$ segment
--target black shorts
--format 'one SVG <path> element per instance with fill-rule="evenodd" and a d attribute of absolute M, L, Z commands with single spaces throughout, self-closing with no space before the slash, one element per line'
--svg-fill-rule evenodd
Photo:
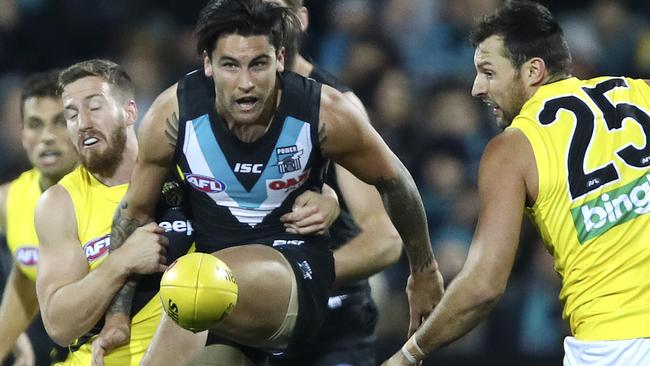
<path fill-rule="evenodd" d="M 298 292 L 299 305 L 297 321 L 288 348 L 288 350 L 312 339 L 318 331 L 325 318 L 329 296 L 335 276 L 333 252 L 329 249 L 328 237 L 315 236 L 296 239 L 274 238 L 271 245 L 282 254 L 290 263 L 296 277 Z"/>
<path fill-rule="evenodd" d="M 281 354 L 272 356 L 269 365 L 274 366 L 306 365 L 329 366 L 348 365 L 361 366 L 377 364 L 375 356 L 375 340 L 374 331 L 378 317 L 377 308 L 370 295 L 370 288 L 365 280 L 360 287 L 339 289 L 332 294 L 325 322 L 315 337 L 300 346 L 288 350 Z"/>
<path fill-rule="evenodd" d="M 289 262 L 296 278 L 299 304 L 296 324 L 288 345 L 287 349 L 298 347 L 311 339 L 315 336 L 324 320 L 327 310 L 328 299 L 330 294 L 335 276 L 333 252 L 329 249 L 329 236 L 300 236 L 282 233 L 272 237 L 255 239 L 251 243 L 268 245 L 281 253 Z M 205 245 L 197 245 L 197 252 L 213 252 L 222 248 L 209 247 Z"/>
<path fill-rule="evenodd" d="M 284 354 L 271 356 L 267 366 L 301 366 L 305 365 L 316 366 L 339 366 L 343 365 L 356 366 L 375 366 L 378 364 L 375 356 L 375 343 L 373 337 L 358 338 L 351 339 L 346 338 L 333 342 L 322 344 L 319 349 L 315 349 L 309 353 L 302 352 L 294 353 L 289 352 Z"/>

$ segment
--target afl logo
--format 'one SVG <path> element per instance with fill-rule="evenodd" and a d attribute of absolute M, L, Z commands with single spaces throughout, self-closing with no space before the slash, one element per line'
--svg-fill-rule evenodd
<path fill-rule="evenodd" d="M 35 247 L 21 247 L 16 250 L 15 257 L 16 262 L 17 262 L 24 266 L 36 266 L 38 263 L 38 249 Z"/>
<path fill-rule="evenodd" d="M 110 245 L 110 234 L 92 240 L 87 243 L 83 246 L 83 250 L 85 254 L 88 261 L 90 262 L 94 261 L 108 253 Z"/>
<path fill-rule="evenodd" d="M 214 178 L 209 177 L 195 174 L 186 174 L 186 179 L 192 186 L 194 188 L 200 191 L 208 193 L 216 193 L 224 191 L 226 188 L 226 184 Z"/>

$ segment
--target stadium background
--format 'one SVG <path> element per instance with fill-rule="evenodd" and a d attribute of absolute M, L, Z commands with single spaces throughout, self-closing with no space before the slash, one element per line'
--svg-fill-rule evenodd
<path fill-rule="evenodd" d="M 463 264 L 477 214 L 476 176 L 478 160 L 486 141 L 497 132 L 486 108 L 469 95 L 474 73 L 472 61 L 473 50 L 466 40 L 467 32 L 476 17 L 491 12 L 499 0 L 307 0 L 311 24 L 303 53 L 350 85 L 366 105 L 374 125 L 414 175 L 426 206 L 433 246 L 448 284 Z M 121 63 L 133 77 L 142 116 L 155 96 L 185 73 L 201 65 L 194 49 L 192 26 L 205 1 L 143 0 L 0 0 L 0 184 L 10 180 L 29 167 L 20 144 L 19 89 L 25 74 L 68 65 L 85 58 L 104 57 Z M 559 279 L 552 269 L 552 259 L 543 249 L 534 230 L 527 226 L 522 236 L 519 257 L 506 293 L 488 320 L 463 339 L 430 357 L 424 365 L 558 365 L 562 361 L 562 338 L 568 333 L 557 298 Z M 565 29 L 574 58 L 574 74 L 578 76 L 611 75 L 650 76 L 650 1 L 573 0 L 541 1 L 553 11 Z M 406 336 L 408 310 L 404 290 L 408 267 L 404 257 L 399 263 L 373 279 L 374 293 L 381 308 L 378 355 L 381 360 L 397 349 Z M 5 280 L 10 258 L 3 243 L 0 257 Z"/>

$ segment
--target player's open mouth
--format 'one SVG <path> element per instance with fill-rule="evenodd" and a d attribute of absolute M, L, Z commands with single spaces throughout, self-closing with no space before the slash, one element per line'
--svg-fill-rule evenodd
<path fill-rule="evenodd" d="M 258 98 L 254 97 L 243 97 L 238 99 L 237 98 L 236 102 L 239 107 L 242 111 L 247 112 L 253 109 L 255 106 L 258 100 Z"/>
<path fill-rule="evenodd" d="M 501 108 L 496 104 L 492 102 L 488 101 L 484 101 L 487 106 L 491 108 L 492 113 L 496 116 L 497 116 L 500 114 L 501 110 Z"/>
<path fill-rule="evenodd" d="M 88 137 L 83 140 L 83 144 L 85 147 L 89 147 L 95 145 L 99 140 L 95 137 Z"/>

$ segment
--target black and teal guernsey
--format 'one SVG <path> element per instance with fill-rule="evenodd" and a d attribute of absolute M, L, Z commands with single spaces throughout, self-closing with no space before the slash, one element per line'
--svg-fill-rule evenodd
<path fill-rule="evenodd" d="M 281 99 L 268 130 L 264 135 L 254 142 L 243 142 L 231 133 L 222 117 L 217 114 L 215 106 L 215 87 L 212 79 L 205 76 L 201 69 L 185 75 L 178 83 L 177 94 L 179 109 L 179 130 L 175 159 L 189 187 L 189 198 L 191 203 L 197 251 L 210 252 L 233 246 L 252 243 L 275 244 L 269 238 L 288 237 L 280 217 L 291 210 L 295 198 L 306 190 L 321 191 L 327 161 L 321 154 L 318 138 L 318 130 L 321 84 L 290 72 L 279 75 L 282 89 Z"/>
<path fill-rule="evenodd" d="M 375 340 L 374 331 L 378 318 L 378 309 L 371 296 L 371 289 L 367 278 L 336 287 L 329 295 L 328 307 L 323 324 L 316 335 L 297 348 L 283 354 L 278 354 L 271 358 L 268 366 L 311 365 L 376 365 L 375 356 Z M 325 182 L 338 194 L 341 213 L 329 229 L 332 249 L 337 249 L 345 245 L 360 234 L 361 230 L 349 211 L 345 198 L 341 193 L 336 170 L 332 166 L 326 173 Z M 350 92 L 351 88 L 326 71 L 315 65 L 309 77 L 319 82 L 330 86 L 343 93 Z"/>

